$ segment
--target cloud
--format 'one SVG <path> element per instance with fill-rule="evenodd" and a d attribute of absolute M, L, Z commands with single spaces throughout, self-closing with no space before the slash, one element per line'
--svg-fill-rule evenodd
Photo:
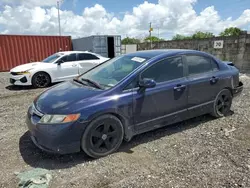
<path fill-rule="evenodd" d="M 225 28 L 230 26 L 234 26 L 246 29 L 250 23 L 250 9 L 246 9 L 239 17 L 233 20 L 232 18 L 222 19 L 219 13 L 214 6 L 206 7 L 202 12 L 196 12 L 193 7 L 197 0 L 159 0 L 158 3 L 150 3 L 146 1 L 138 6 L 132 8 L 131 12 L 127 12 L 122 16 L 118 17 L 109 12 L 101 5 L 97 4 L 92 7 L 87 7 L 83 10 L 81 15 L 77 15 L 73 12 L 68 10 L 60 11 L 61 19 L 62 35 L 69 35 L 76 37 L 86 36 L 96 34 L 120 34 L 123 36 L 130 36 L 143 37 L 148 35 L 149 22 L 151 22 L 154 29 L 153 35 L 157 35 L 157 28 L 160 28 L 160 32 L 161 36 L 170 36 L 177 33 L 182 34 L 191 34 L 197 31 L 208 31 L 216 34 L 220 32 Z M 58 34 L 58 24 L 57 9 L 54 5 L 57 0 L 45 0 L 41 1 L 27 0 L 2 0 L 5 4 L 0 12 L 0 28 L 2 28 L 1 33 L 7 33 L 55 35 Z"/>
<path fill-rule="evenodd" d="M 13 5 L 23 5 L 28 7 L 41 6 L 52 6 L 56 5 L 57 1 L 58 0 L 1 0 L 1 1 L 0 5 L 2 2 L 2 4 Z"/>

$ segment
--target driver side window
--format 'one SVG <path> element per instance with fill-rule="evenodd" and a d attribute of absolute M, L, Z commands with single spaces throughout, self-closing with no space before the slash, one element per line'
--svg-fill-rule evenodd
<path fill-rule="evenodd" d="M 61 58 L 59 61 L 62 60 L 64 62 L 68 62 L 77 61 L 76 54 L 69 54 L 71 55 L 67 55 Z"/>
<path fill-rule="evenodd" d="M 182 58 L 180 57 L 173 57 L 171 58 L 165 59 L 158 62 L 147 69 L 141 74 L 141 79 L 146 78 L 152 79 L 159 83 L 162 82 L 173 80 L 184 77 L 183 66 Z"/>
<path fill-rule="evenodd" d="M 126 91 L 124 90 L 128 90 L 139 87 L 139 76 L 137 76 L 134 80 L 127 85 L 123 90 Z"/>

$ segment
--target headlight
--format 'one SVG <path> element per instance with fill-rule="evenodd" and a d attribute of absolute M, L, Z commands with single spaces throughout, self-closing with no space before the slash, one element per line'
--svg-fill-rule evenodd
<path fill-rule="evenodd" d="M 29 74 L 31 72 L 25 71 L 23 71 L 21 72 L 16 73 L 19 75 L 25 74 Z"/>
<path fill-rule="evenodd" d="M 26 74 L 30 74 L 30 72 L 29 71 L 33 69 L 27 69 L 29 70 L 18 72 L 16 73 L 19 75 Z"/>
<path fill-rule="evenodd" d="M 61 115 L 49 115 L 48 114 L 44 115 L 40 120 L 39 123 L 44 124 L 50 124 L 65 123 L 73 122 L 79 119 L 80 115 L 81 114 L 77 114 Z"/>

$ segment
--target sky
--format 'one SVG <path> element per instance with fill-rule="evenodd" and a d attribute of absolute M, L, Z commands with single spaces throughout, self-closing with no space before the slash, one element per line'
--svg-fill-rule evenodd
<path fill-rule="evenodd" d="M 217 35 L 227 27 L 238 27 L 244 30 L 250 31 L 250 0 L 150 0 L 146 1 L 140 0 L 60 0 L 60 11 L 61 29 L 62 35 L 69 36 L 76 38 L 85 36 L 106 34 L 111 35 L 122 35 L 122 37 L 130 37 L 143 38 L 149 35 L 149 24 L 151 21 L 153 29 L 152 35 L 167 39 L 169 39 L 176 34 L 190 35 L 198 31 L 211 32 Z M 57 0 L 0 0 L 0 34 L 21 34 L 44 35 L 59 35 L 57 7 L 56 8 Z"/>

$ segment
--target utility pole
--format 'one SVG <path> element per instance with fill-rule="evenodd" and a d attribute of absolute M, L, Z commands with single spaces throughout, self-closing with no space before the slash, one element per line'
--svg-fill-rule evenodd
<path fill-rule="evenodd" d="M 159 29 L 159 25 L 157 29 L 158 29 L 158 40 L 159 38 L 158 43 L 158 49 L 159 47 L 160 36 Z"/>
<path fill-rule="evenodd" d="M 149 34 L 150 42 L 150 49 L 152 49 L 152 39 L 151 35 L 152 29 L 152 23 L 150 22 Z"/>
<path fill-rule="evenodd" d="M 59 31 L 59 36 L 61 36 L 61 29 L 60 16 L 60 4 L 59 0 L 57 2 L 58 15 L 58 19 Z"/>

